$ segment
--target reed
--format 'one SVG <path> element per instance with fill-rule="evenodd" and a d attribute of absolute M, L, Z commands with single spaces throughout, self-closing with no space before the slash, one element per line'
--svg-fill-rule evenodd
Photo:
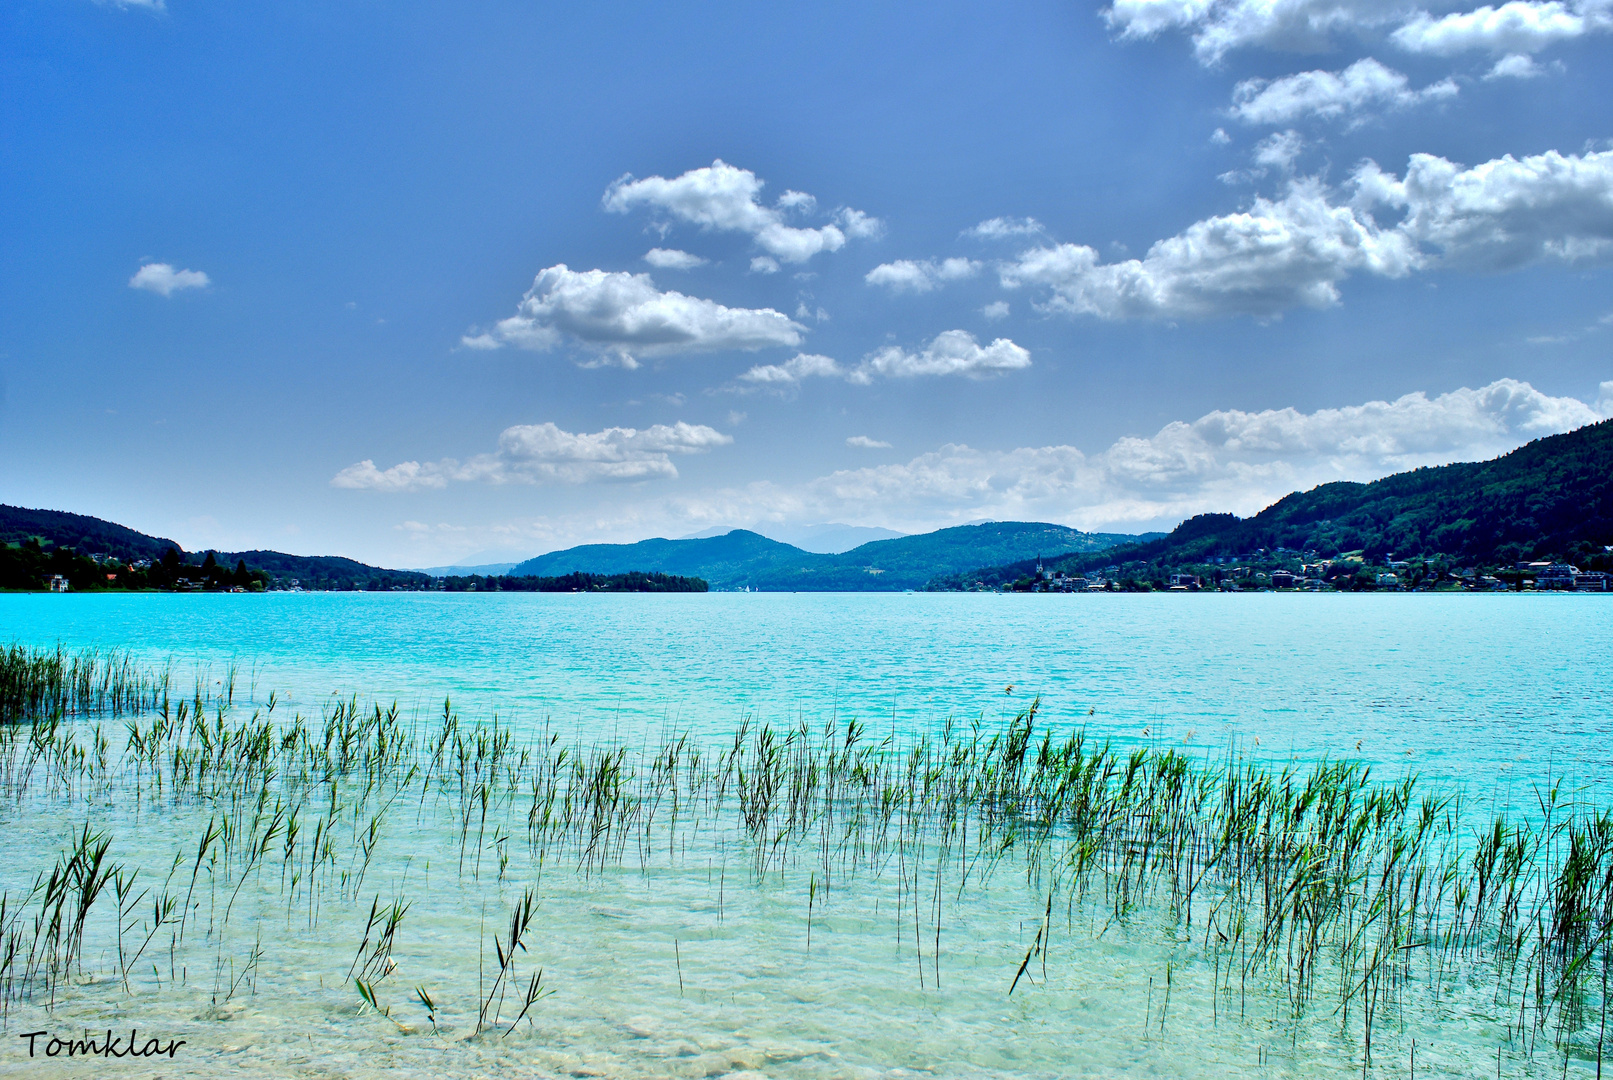
<path fill-rule="evenodd" d="M 168 939 L 171 981 L 191 928 L 223 959 L 227 948 L 248 949 L 231 923 L 243 895 L 271 894 L 318 927 L 326 904 L 347 905 L 412 825 L 448 823 L 456 836 L 451 882 L 482 882 L 482 852 L 496 852 L 499 874 L 484 886 L 495 897 L 507 876 L 539 882 L 545 867 L 569 864 L 584 880 L 626 867 L 647 875 L 685 864 L 691 847 L 712 857 L 720 911 L 729 852 L 739 853 L 753 883 L 796 877 L 810 949 L 814 925 L 861 881 L 894 887 L 893 937 L 923 992 L 942 985 L 944 918 L 1005 872 L 1023 878 L 1035 938 L 1003 977 L 1003 993 L 1022 996 L 1048 984 L 1049 946 L 1084 913 L 1106 926 L 1147 913 L 1209 971 L 1216 1017 L 1246 1014 L 1250 983 L 1279 996 L 1289 1021 L 1324 1016 L 1357 1045 L 1366 1071 L 1387 1024 L 1417 1007 L 1431 976 L 1455 971 L 1484 985 L 1520 1053 L 1602 1058 L 1613 930 L 1613 812 L 1573 800 L 1560 781 L 1540 788 L 1531 814 L 1497 817 L 1411 775 L 1380 781 L 1360 762 L 1268 763 L 1230 748 L 1223 757 L 1197 760 L 1170 748 L 1119 749 L 1079 729 L 1054 732 L 1035 701 L 1001 728 L 945 723 L 930 737 L 873 740 L 859 721 L 777 729 L 745 720 L 731 738 L 707 746 L 681 732 L 641 744 L 568 742 L 541 725 L 523 743 L 507 722 L 463 723 L 450 701 L 430 724 L 353 698 L 306 718 L 197 689 L 175 703 L 168 674 L 145 676 L 111 654 L 74 658 L 15 649 L 0 655 L 0 697 L 16 719 L 0 739 L 0 793 L 15 803 L 82 809 L 91 790 L 126 798 L 200 831 L 174 841 L 175 859 L 163 884 L 135 893 L 135 872 L 112 859 L 110 836 L 85 825 L 31 889 L 0 895 L 0 1001 L 51 1000 L 83 963 L 85 932 L 110 882 L 117 976 L 124 986 L 159 934 Z M 475 994 L 475 1033 L 502 1026 L 507 1037 L 549 992 L 542 967 L 518 981 L 515 963 L 536 935 L 537 885 L 525 888 L 493 942 L 496 967 Z M 374 898 L 346 975 L 375 1009 L 409 903 Z M 1157 979 L 1162 1006 L 1148 1014 L 1161 1033 L 1187 987 L 1173 958 Z M 122 747 L 112 748 L 91 718 L 127 711 Z M 416 993 L 436 1029 L 440 1004 L 420 987 Z M 513 1023 L 501 1016 L 510 993 L 522 1000 Z"/>

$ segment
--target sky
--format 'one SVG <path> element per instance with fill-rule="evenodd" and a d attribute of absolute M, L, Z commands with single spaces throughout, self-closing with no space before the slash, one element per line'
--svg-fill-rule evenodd
<path fill-rule="evenodd" d="M 914 532 L 979 520 L 1039 520 L 1119 533 L 1161 529 L 1201 512 L 1252 513 L 1294 489 L 1485 457 L 1613 415 L 1613 0 L 1147 0 L 962 3 L 591 4 L 12 0 L 0 15 L 0 502 L 98 515 L 200 550 L 266 548 L 405 567 L 499 561 L 569 546 L 748 527 L 786 537 L 827 522 Z"/>

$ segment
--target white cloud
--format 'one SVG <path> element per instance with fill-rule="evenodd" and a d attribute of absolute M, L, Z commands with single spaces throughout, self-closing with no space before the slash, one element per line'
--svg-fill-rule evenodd
<path fill-rule="evenodd" d="M 892 449 L 892 444 L 886 441 L 877 440 L 867 436 L 858 435 L 849 437 L 845 440 L 847 447 L 867 449 Z"/>
<path fill-rule="evenodd" d="M 513 316 L 501 321 L 489 332 L 464 337 L 461 344 L 475 349 L 510 344 L 541 351 L 555 347 L 568 337 L 629 367 L 636 366 L 634 357 L 717 350 L 748 350 L 800 344 L 805 328 L 774 309 L 729 308 L 714 301 L 656 289 L 649 275 L 595 270 L 577 272 L 560 263 L 539 273 Z"/>
<path fill-rule="evenodd" d="M 623 214 L 641 206 L 680 222 L 698 225 L 701 229 L 745 233 L 768 255 L 782 262 L 801 263 L 821 252 L 839 250 L 850 236 L 854 238 L 877 235 L 882 223 L 860 211 L 844 208 L 836 213 L 837 223 L 814 228 L 787 225 L 786 214 L 811 212 L 817 200 L 801 192 L 787 191 L 776 206 L 763 205 L 759 195 L 764 184 L 754 173 L 716 160 L 708 167 L 694 169 L 672 179 L 654 176 L 640 180 L 626 175 L 609 186 L 602 200 L 606 210 Z"/>
<path fill-rule="evenodd" d="M 641 429 L 613 427 L 594 433 L 568 433 L 552 423 L 513 426 L 500 433 L 497 451 L 461 462 L 451 458 L 435 462 L 406 461 L 382 470 L 370 458 L 342 469 L 330 482 L 333 487 L 394 492 L 444 488 L 451 482 L 480 481 L 492 483 L 583 483 L 595 481 L 631 481 L 678 477 L 669 455 L 698 453 L 732 443 L 732 438 L 706 426 L 680 422 Z"/>
<path fill-rule="evenodd" d="M 1146 39 L 1171 30 L 1186 30 L 1192 33 L 1195 52 L 1202 63 L 1214 64 L 1232 49 L 1254 46 L 1290 51 L 1320 51 L 1327 48 L 1335 32 L 1376 26 L 1395 21 L 1404 8 L 1397 0 L 1115 0 L 1102 14 L 1109 27 L 1125 39 Z"/>
<path fill-rule="evenodd" d="M 162 12 L 166 11 L 164 0 L 104 0 L 113 6 L 121 9 L 136 8 L 156 12 Z"/>
<path fill-rule="evenodd" d="M 976 519 L 1057 521 L 1088 529 L 1167 527 L 1193 514 L 1219 510 L 1251 515 L 1290 492 L 1337 480 L 1367 481 L 1411 468 L 1492 457 L 1540 436 L 1567 431 L 1613 413 L 1613 380 L 1602 385 L 1603 400 L 1594 408 L 1572 397 L 1551 397 L 1518 380 L 1503 379 L 1475 390 L 1464 388 L 1433 397 L 1418 392 L 1395 399 L 1305 413 L 1294 409 L 1212 412 L 1194 421 L 1170 423 L 1149 437 L 1128 437 L 1091 456 L 1067 444 L 991 451 L 953 443 L 901 463 L 838 471 L 797 486 L 764 483 L 680 499 L 669 509 L 687 520 L 831 520 L 919 531 Z"/>
<path fill-rule="evenodd" d="M 928 346 L 916 353 L 910 353 L 897 346 L 889 346 L 870 354 L 852 375 L 853 381 L 867 383 L 873 375 L 892 377 L 911 377 L 933 375 L 959 375 L 978 379 L 1030 367 L 1030 353 L 1007 338 L 999 338 L 982 347 L 971 334 L 962 330 L 951 330 L 939 334 Z"/>
<path fill-rule="evenodd" d="M 1392 40 L 1410 51 L 1449 54 L 1470 48 L 1503 52 L 1533 52 L 1559 41 L 1613 27 L 1606 0 L 1512 0 L 1497 7 L 1486 5 L 1470 11 L 1431 15 L 1427 8 L 1450 10 L 1457 5 L 1451 0 L 1416 6 L 1397 0 L 1116 0 L 1102 13 L 1106 23 L 1124 40 L 1148 39 L 1169 31 L 1190 32 L 1198 60 L 1207 65 L 1217 64 L 1230 50 L 1251 47 L 1304 52 L 1327 51 L 1337 36 L 1393 26 Z"/>
<path fill-rule="evenodd" d="M 1209 140 L 1216 145 L 1227 145 L 1232 141 L 1231 138 L 1223 128 L 1218 127 L 1212 133 Z"/>
<path fill-rule="evenodd" d="M 148 263 L 141 266 L 128 282 L 129 287 L 152 292 L 167 297 L 178 291 L 195 288 L 204 288 L 212 283 L 205 272 L 186 269 L 177 270 L 169 263 Z"/>
<path fill-rule="evenodd" d="M 1274 133 L 1256 145 L 1252 155 L 1255 162 L 1264 168 L 1275 168 L 1285 173 L 1292 173 L 1295 162 L 1304 147 L 1304 140 L 1296 131 L 1288 130 L 1282 132 Z"/>
<path fill-rule="evenodd" d="M 1390 35 L 1396 44 L 1410 52 L 1448 55 L 1475 50 L 1514 54 L 1529 54 L 1594 31 L 1613 30 L 1613 15 L 1599 6 L 1584 4 L 1579 11 L 1556 0 L 1512 0 L 1497 7 L 1486 5 L 1470 11 L 1447 14 L 1438 19 L 1422 11 Z"/>
<path fill-rule="evenodd" d="M 649 250 L 644 257 L 644 261 L 653 267 L 661 269 L 686 270 L 706 265 L 709 260 L 681 250 L 656 247 Z"/>
<path fill-rule="evenodd" d="M 779 386 L 796 384 L 804 378 L 821 377 L 838 377 L 845 374 L 844 369 L 833 359 L 827 356 L 802 353 L 781 364 L 754 366 L 740 376 L 740 380 L 759 385 Z"/>
<path fill-rule="evenodd" d="M 1034 217 L 1015 218 L 1005 217 L 993 217 L 963 231 L 962 236 L 985 240 L 1011 239 L 1034 235 L 1039 235 L 1045 232 L 1045 227 Z"/>
<path fill-rule="evenodd" d="M 777 200 L 777 206 L 782 210 L 793 212 L 810 213 L 816 209 L 817 201 L 815 197 L 807 193 L 787 189 Z"/>
<path fill-rule="evenodd" d="M 780 268 L 779 263 L 774 258 L 767 256 L 758 256 L 753 258 L 750 263 L 750 272 L 765 275 L 777 273 Z"/>
<path fill-rule="evenodd" d="M 1368 161 L 1354 176 L 1358 206 L 1389 206 L 1406 212 L 1396 231 L 1422 244 L 1437 248 L 1443 265 L 1472 270 L 1505 270 L 1540 261 L 1587 262 L 1613 257 L 1613 151 L 1569 156 L 1550 151 L 1516 160 L 1508 155 L 1468 169 L 1428 153 L 1412 155 L 1404 179 L 1397 179 Z"/>
<path fill-rule="evenodd" d="M 785 363 L 754 366 L 739 376 L 740 381 L 756 387 L 787 389 L 809 378 L 843 378 L 856 385 L 870 385 L 876 377 L 907 378 L 923 376 L 962 376 L 979 379 L 1030 367 L 1030 353 L 1007 338 L 999 338 L 983 346 L 968 331 L 952 330 L 940 334 L 921 350 L 911 353 L 897 346 L 889 346 L 871 353 L 856 367 L 846 367 L 828 356 L 801 353 Z"/>
<path fill-rule="evenodd" d="M 836 214 L 836 219 L 847 236 L 853 239 L 875 239 L 883 234 L 885 226 L 881 219 L 849 207 L 840 209 Z"/>
<path fill-rule="evenodd" d="M 1403 109 L 1434 100 L 1450 99 L 1458 93 L 1457 84 L 1449 78 L 1419 90 L 1411 90 L 1407 76 L 1367 57 L 1338 72 L 1315 70 L 1271 80 L 1254 78 L 1239 82 L 1233 90 L 1232 116 L 1252 124 L 1284 124 L 1309 116 L 1333 120 L 1372 107 Z"/>
<path fill-rule="evenodd" d="M 864 276 L 867 283 L 886 287 L 895 293 L 907 292 L 922 293 L 934 290 L 943 283 L 972 277 L 981 269 L 982 263 L 960 257 L 951 257 L 938 262 L 934 260 L 917 261 L 911 260 L 899 260 L 875 267 Z"/>
<path fill-rule="evenodd" d="M 1506 270 L 1537 261 L 1584 263 L 1613 258 L 1613 151 L 1566 156 L 1553 151 L 1520 159 L 1506 156 L 1469 169 L 1430 154 L 1413 155 L 1402 180 L 1367 161 L 1350 179 L 1351 199 L 1336 203 L 1317 178 L 1295 179 L 1281 199 L 1256 198 L 1248 211 L 1198 221 L 1178 235 L 1155 243 L 1143 258 L 1102 264 L 1095 248 L 1073 244 L 1036 247 L 997 267 L 1004 288 L 1030 286 L 1043 290 L 1040 310 L 1109 318 L 1186 318 L 1236 314 L 1271 317 L 1295 307 L 1324 308 L 1339 303 L 1339 283 L 1358 271 L 1395 279 L 1431 265 L 1474 271 Z M 1381 223 L 1375 215 L 1400 216 L 1399 222 Z"/>
<path fill-rule="evenodd" d="M 1028 250 L 998 270 L 1004 287 L 1036 286 L 1047 290 L 1041 309 L 1110 319 L 1200 317 L 1236 313 L 1268 317 L 1297 306 L 1323 308 L 1338 302 L 1337 283 L 1360 268 L 1394 278 L 1409 272 L 1417 263 L 1417 250 L 1406 238 L 1379 231 L 1368 217 L 1358 218 L 1350 207 L 1331 205 L 1318 181 L 1295 181 L 1280 201 L 1257 198 L 1249 211 L 1199 221 L 1177 236 L 1156 242 L 1143 258 L 1102 264 L 1096 249 L 1070 243 Z"/>
<path fill-rule="evenodd" d="M 1501 57 L 1483 77 L 1486 81 L 1504 78 L 1510 78 L 1524 80 L 1534 78 L 1544 74 L 1544 69 L 1528 54 L 1512 53 Z"/>
<path fill-rule="evenodd" d="M 1551 397 L 1520 381 L 1501 379 L 1484 387 L 1318 410 L 1214 411 L 1193 421 L 1168 424 L 1150 436 L 1122 438 L 1099 452 L 1088 453 L 1064 444 L 993 450 L 952 443 L 904 462 L 838 471 L 800 483 L 758 482 L 736 487 L 633 498 L 520 522 L 464 529 L 444 524 L 418 530 L 423 550 L 451 548 L 457 554 L 492 547 L 538 552 L 583 542 L 632 541 L 653 535 L 676 535 L 733 522 L 800 524 L 831 521 L 919 532 L 981 519 L 1056 521 L 1082 528 L 1127 531 L 1169 527 L 1194 514 L 1220 510 L 1250 515 L 1289 493 L 1334 480 L 1367 481 L 1408 468 L 1490 458 L 1536 438 L 1613 416 L 1613 380 L 1602 382 L 1594 407 L 1571 397 Z M 447 560 L 410 557 L 418 565 Z"/>
<path fill-rule="evenodd" d="M 1006 301 L 999 300 L 987 304 L 981 310 L 982 315 L 989 320 L 997 321 L 1007 317 L 1010 313 L 1010 304 Z"/>

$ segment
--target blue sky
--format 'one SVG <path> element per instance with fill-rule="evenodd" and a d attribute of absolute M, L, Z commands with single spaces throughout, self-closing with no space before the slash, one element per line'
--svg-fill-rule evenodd
<path fill-rule="evenodd" d="M 1115 4 L 518 5 L 119 3 L 21 0 L 0 21 L 0 501 L 93 513 L 200 548 L 267 547 L 421 566 L 741 525 L 778 533 L 828 521 L 915 531 L 992 517 L 1138 532 L 1207 510 L 1253 511 L 1297 487 L 1496 453 L 1613 413 L 1613 6 L 1605 0 L 1385 4 L 1384 0 L 1130 0 Z"/>

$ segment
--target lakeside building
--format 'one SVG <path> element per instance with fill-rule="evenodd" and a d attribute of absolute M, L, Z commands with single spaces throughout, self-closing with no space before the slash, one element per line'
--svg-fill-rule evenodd
<path fill-rule="evenodd" d="M 1536 589 L 1570 590 L 1576 587 L 1575 580 L 1580 574 L 1579 568 L 1565 563 L 1550 563 L 1546 564 L 1532 563 L 1529 567 L 1536 571 Z"/>

